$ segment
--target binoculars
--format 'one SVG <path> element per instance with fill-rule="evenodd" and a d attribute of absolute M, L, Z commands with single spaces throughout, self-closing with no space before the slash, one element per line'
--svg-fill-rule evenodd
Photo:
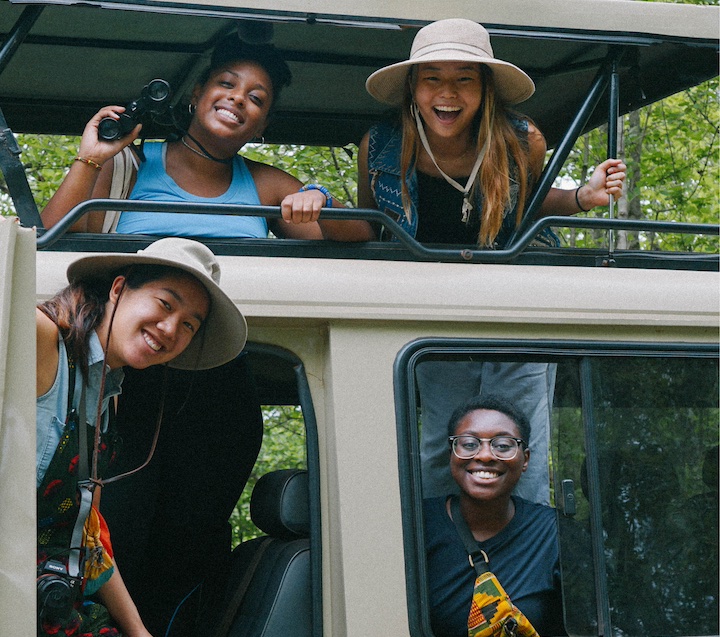
<path fill-rule="evenodd" d="M 131 132 L 140 122 L 146 113 L 157 115 L 166 112 L 170 107 L 171 89 L 169 83 L 161 79 L 154 79 L 143 88 L 139 98 L 130 102 L 123 113 L 119 113 L 119 120 L 107 116 L 101 120 L 98 127 L 98 135 L 101 140 L 112 141 L 120 138 Z"/>

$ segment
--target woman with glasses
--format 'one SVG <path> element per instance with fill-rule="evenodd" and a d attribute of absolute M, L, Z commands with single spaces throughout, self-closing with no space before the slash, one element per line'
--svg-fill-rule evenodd
<path fill-rule="evenodd" d="M 435 637 L 468 637 L 468 625 L 476 574 L 468 559 L 468 553 L 453 519 L 453 510 L 459 511 L 479 548 L 487 557 L 489 570 L 495 575 L 513 603 L 528 619 L 540 635 L 564 635 L 562 609 L 556 516 L 552 508 L 513 495 L 513 489 L 529 464 L 530 421 L 513 404 L 499 397 L 488 396 L 474 399 L 455 410 L 448 424 L 450 471 L 460 490 L 459 495 L 426 499 L 424 503 L 426 549 L 429 584 L 431 623 Z"/>

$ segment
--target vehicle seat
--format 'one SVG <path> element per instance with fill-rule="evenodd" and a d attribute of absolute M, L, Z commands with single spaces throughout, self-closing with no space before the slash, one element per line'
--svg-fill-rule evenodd
<path fill-rule="evenodd" d="M 163 423 L 154 457 L 148 466 L 130 477 L 107 485 L 103 490 L 101 507 L 109 526 L 119 569 L 149 631 L 159 637 L 190 637 L 204 611 L 225 589 L 232 550 L 232 532 L 229 520 L 255 463 L 262 441 L 263 430 L 262 413 L 247 355 L 241 354 L 236 360 L 215 369 L 194 372 L 169 369 Z M 113 475 L 139 466 L 146 458 L 155 429 L 163 383 L 163 369 L 156 366 L 143 370 L 128 369 L 118 411 L 118 429 L 123 440 L 117 464 L 110 469 Z"/>
<path fill-rule="evenodd" d="M 295 637 L 310 637 L 312 633 L 312 606 L 309 525 L 309 496 L 307 471 L 290 469 L 276 471 L 263 475 L 256 484 L 251 497 L 250 512 L 253 523 L 267 535 L 241 543 L 232 553 L 230 582 L 223 606 L 224 615 L 218 623 L 217 637 L 279 637 L 291 634 Z"/>

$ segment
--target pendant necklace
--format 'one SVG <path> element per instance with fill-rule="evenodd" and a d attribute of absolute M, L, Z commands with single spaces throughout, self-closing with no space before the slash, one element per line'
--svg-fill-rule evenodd
<path fill-rule="evenodd" d="M 424 148 L 435 166 L 445 180 L 456 189 L 463 193 L 462 218 L 462 223 L 467 223 L 473 206 L 470 200 L 470 191 L 474 182 L 488 148 L 491 136 L 489 133 L 482 148 L 479 153 L 473 168 L 465 186 L 461 186 L 458 182 L 446 174 L 439 166 L 430 148 L 418 109 L 412 104 L 411 109 L 415 119 L 419 135 Z"/>

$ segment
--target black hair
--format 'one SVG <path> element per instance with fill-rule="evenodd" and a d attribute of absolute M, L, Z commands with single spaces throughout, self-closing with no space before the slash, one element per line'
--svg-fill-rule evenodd
<path fill-rule="evenodd" d="M 254 62 L 263 68 L 271 80 L 273 93 L 271 111 L 278 102 L 282 88 L 290 85 L 292 78 L 291 71 L 279 51 L 272 44 L 250 44 L 239 39 L 237 34 L 233 33 L 220 41 L 216 46 L 212 55 L 210 65 L 197 81 L 201 84 L 205 84 L 213 72 L 229 62 L 242 61 Z"/>
<path fill-rule="evenodd" d="M 495 411 L 502 413 L 513 421 L 520 432 L 520 437 L 527 443 L 529 443 L 531 431 L 531 425 L 526 415 L 511 401 L 501 396 L 495 395 L 487 395 L 483 396 L 476 396 L 460 406 L 454 411 L 448 422 L 448 436 L 454 435 L 459 422 L 468 414 L 474 411 L 480 410 Z"/>

